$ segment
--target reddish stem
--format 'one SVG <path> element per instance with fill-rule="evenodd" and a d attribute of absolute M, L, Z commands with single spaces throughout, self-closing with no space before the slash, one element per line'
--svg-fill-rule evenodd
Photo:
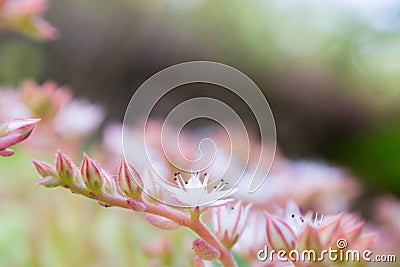
<path fill-rule="evenodd" d="M 144 212 L 153 214 L 167 218 L 177 223 L 182 226 L 188 227 L 200 237 L 219 251 L 221 256 L 219 260 L 222 265 L 226 267 L 238 267 L 230 251 L 226 248 L 223 245 L 218 239 L 206 226 L 198 217 L 192 217 L 188 214 L 169 207 L 162 204 L 154 204 L 146 202 L 140 202 L 145 206 Z M 70 187 L 72 192 L 97 200 L 102 203 L 105 203 L 111 206 L 116 206 L 128 209 L 132 209 L 132 202 L 128 199 L 116 196 L 103 194 L 94 194 L 85 188 L 72 185 Z"/>

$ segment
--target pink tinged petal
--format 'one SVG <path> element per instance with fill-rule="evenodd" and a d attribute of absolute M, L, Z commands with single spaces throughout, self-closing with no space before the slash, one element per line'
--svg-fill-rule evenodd
<path fill-rule="evenodd" d="M 12 146 L 24 140 L 24 135 L 23 135 L 19 133 L 12 133 L 14 134 L 10 134 L 3 137 L 0 137 L 0 150 L 2 150 Z"/>
<path fill-rule="evenodd" d="M 147 214 L 145 217 L 147 221 L 151 223 L 154 226 L 164 230 L 174 230 L 178 228 L 179 228 L 180 225 L 175 222 L 163 217 L 151 214 Z"/>
<path fill-rule="evenodd" d="M 288 251 L 294 249 L 296 242 L 296 237 L 294 232 L 286 222 L 279 218 L 268 213 L 266 213 L 266 230 L 268 241 L 271 247 L 276 250 L 280 250 L 282 249 Z"/>
<path fill-rule="evenodd" d="M 317 252 L 321 250 L 322 250 L 321 242 L 320 240 L 318 230 L 311 226 L 312 225 L 307 224 L 298 239 L 297 248 L 299 251 L 308 250 L 313 250 Z"/>
<path fill-rule="evenodd" d="M 5 133 L 5 135 L 16 133 L 22 134 L 23 136 L 22 140 L 26 139 L 32 132 L 35 126 L 40 120 L 41 119 L 15 119 L 8 122 L 5 122 L 1 127 Z"/>
<path fill-rule="evenodd" d="M 323 223 L 318 229 L 319 234 L 322 245 L 322 246 L 326 247 L 330 245 L 335 243 L 337 238 L 338 238 L 340 223 L 341 225 L 342 214 L 339 214 L 329 219 L 326 219 Z"/>
<path fill-rule="evenodd" d="M 95 161 L 91 159 L 85 154 L 81 168 L 81 171 L 82 179 L 86 186 L 89 190 L 95 193 L 99 193 L 103 190 L 102 189 L 104 183 L 104 179 L 103 174 L 104 172 L 100 167 Z"/>
<path fill-rule="evenodd" d="M 33 163 L 39 175 L 44 178 L 50 176 L 54 177 L 58 177 L 58 175 L 56 169 L 51 165 L 47 163 L 34 160 L 33 159 Z"/>
<path fill-rule="evenodd" d="M 77 171 L 77 169 L 70 158 L 68 157 L 59 150 L 58 150 L 56 154 L 56 169 L 58 173 L 59 178 L 64 182 L 67 184 L 71 184 L 72 183 Z"/>
<path fill-rule="evenodd" d="M 205 265 L 203 261 L 200 257 L 196 256 L 194 258 L 194 267 L 205 267 Z"/>
<path fill-rule="evenodd" d="M 202 239 L 198 238 L 197 238 L 193 241 L 192 246 L 194 251 L 197 256 L 204 260 L 211 261 L 218 260 L 220 257 L 220 252 L 215 248 Z"/>
<path fill-rule="evenodd" d="M 137 183 L 138 181 L 142 187 L 143 183 L 138 172 L 137 171 L 133 166 L 129 165 L 123 157 L 121 157 L 119 170 L 118 173 L 117 179 L 118 185 L 121 190 L 124 194 L 126 196 L 130 198 L 137 199 L 139 199 L 141 194 L 140 195 L 141 190 L 138 185 Z"/>
<path fill-rule="evenodd" d="M 364 226 L 364 223 L 362 222 L 358 222 L 357 224 L 350 228 L 349 229 L 345 228 L 342 229 L 341 237 L 345 238 L 351 245 L 351 243 L 352 241 L 360 237 L 362 231 Z"/>
<path fill-rule="evenodd" d="M 60 180 L 54 177 L 50 176 L 43 178 L 37 182 L 38 185 L 42 185 L 49 188 L 55 187 L 60 185 Z"/>
<path fill-rule="evenodd" d="M 0 150 L 0 156 L 8 157 L 13 155 L 14 153 L 14 151 L 9 149 L 2 149 L 4 150 Z"/>
<path fill-rule="evenodd" d="M 351 246 L 351 248 L 356 249 L 360 251 L 371 250 L 371 248 L 377 239 L 377 233 L 373 232 L 375 233 L 371 233 L 363 234 L 360 238 L 353 242 L 353 243 Z"/>

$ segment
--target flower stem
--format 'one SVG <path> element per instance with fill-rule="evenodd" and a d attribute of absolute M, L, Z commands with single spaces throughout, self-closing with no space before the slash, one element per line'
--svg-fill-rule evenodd
<path fill-rule="evenodd" d="M 225 267 L 238 267 L 230 251 L 224 247 L 222 243 L 218 239 L 199 218 L 193 218 L 188 214 L 159 203 L 155 204 L 147 202 L 140 202 L 145 206 L 144 212 L 153 214 L 167 218 L 177 223 L 190 229 L 194 232 L 201 238 L 220 252 L 220 263 Z M 85 188 L 74 185 L 69 185 L 68 187 L 73 192 L 96 200 L 102 203 L 105 203 L 111 206 L 116 206 L 128 209 L 132 209 L 129 199 L 123 198 L 118 196 L 105 194 L 94 194 Z"/>

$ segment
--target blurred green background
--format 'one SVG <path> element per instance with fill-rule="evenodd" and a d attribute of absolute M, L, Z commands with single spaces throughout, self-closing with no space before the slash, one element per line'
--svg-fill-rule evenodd
<path fill-rule="evenodd" d="M 346 167 L 367 182 L 369 193 L 388 191 L 400 195 L 400 105 L 400 3 L 394 0 L 286 1 L 214 1 L 208 0 L 136 1 L 128 0 L 104 1 L 53 0 L 45 18 L 60 30 L 61 36 L 58 40 L 44 43 L 36 42 L 12 32 L 0 32 L 0 84 L 17 85 L 22 79 L 33 78 L 39 81 L 53 79 L 61 84 L 71 85 L 78 96 L 84 96 L 103 104 L 109 112 L 109 118 L 122 119 L 124 109 L 135 89 L 148 77 L 167 66 L 190 60 L 211 60 L 228 64 L 244 72 L 255 81 L 267 96 L 276 118 L 279 145 L 284 153 L 292 158 L 321 158 Z"/>

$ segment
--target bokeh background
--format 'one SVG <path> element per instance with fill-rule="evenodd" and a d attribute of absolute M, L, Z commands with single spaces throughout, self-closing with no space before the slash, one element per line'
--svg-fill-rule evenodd
<path fill-rule="evenodd" d="M 42 82 L 50 79 L 72 88 L 76 96 L 88 99 L 103 106 L 106 111 L 106 121 L 121 120 L 130 98 L 141 83 L 159 70 L 177 63 L 193 60 L 209 60 L 228 64 L 242 71 L 255 81 L 267 97 L 276 119 L 278 143 L 283 154 L 292 159 L 318 159 L 346 168 L 366 185 L 365 206 L 372 195 L 390 193 L 400 196 L 400 5 L 397 0 L 340 0 L 336 1 L 300 0 L 288 1 L 284 0 L 224 1 L 200 0 L 143 1 L 123 0 L 105 1 L 53 0 L 45 18 L 60 30 L 60 36 L 56 41 L 38 42 L 14 32 L 0 31 L 0 84 L 15 87 L 28 78 Z M 146 232 L 146 237 L 157 236 L 157 230 L 137 220 L 130 220 L 131 214 L 117 210 L 107 211 L 106 219 L 92 221 L 99 211 L 91 209 L 91 204 L 58 190 L 44 193 L 42 188 L 37 189 L 33 195 L 26 192 L 32 189 L 22 185 L 32 183 L 33 169 L 22 170 L 20 181 L 10 173 L 0 179 L 1 189 L 0 202 L 3 198 L 14 205 L 3 205 L 7 210 L 1 213 L 14 216 L 2 216 L 0 236 L 0 258 L 11 259 L 3 266 L 63 266 L 62 261 L 75 262 L 79 266 L 109 266 L 104 261 L 97 265 L 84 253 L 86 246 L 95 246 L 93 255 L 105 253 L 113 254 L 116 247 L 110 241 L 126 243 L 126 251 L 115 255 L 139 254 L 134 259 L 109 256 L 115 261 L 121 260 L 115 266 L 147 266 L 140 262 L 140 250 L 130 249 L 136 246 L 135 240 L 122 233 L 117 239 L 107 238 L 104 233 L 113 234 L 108 230 L 123 227 L 137 232 L 134 237 Z M 34 248 L 37 241 L 36 235 L 51 233 L 51 237 L 41 239 L 48 247 L 59 246 L 60 255 L 48 256 L 46 264 L 33 261 L 35 253 L 26 242 L 27 235 Z M 61 223 L 44 225 L 26 216 L 27 202 L 36 197 L 47 204 L 39 207 L 49 210 L 36 210 L 36 216 L 49 216 Z M 72 233 L 77 228 L 90 235 L 92 244 L 80 243 L 80 236 Z M 12 164 L 18 166 L 30 158 L 26 155 L 16 157 Z M 65 199 L 71 200 L 68 214 L 60 208 L 65 204 Z M 0 160 L 1 168 L 11 169 L 10 161 Z M 94 132 L 91 143 L 101 138 Z M 81 250 L 66 244 L 79 244 Z M 92 220 L 91 224 L 85 224 L 85 220 Z"/>

